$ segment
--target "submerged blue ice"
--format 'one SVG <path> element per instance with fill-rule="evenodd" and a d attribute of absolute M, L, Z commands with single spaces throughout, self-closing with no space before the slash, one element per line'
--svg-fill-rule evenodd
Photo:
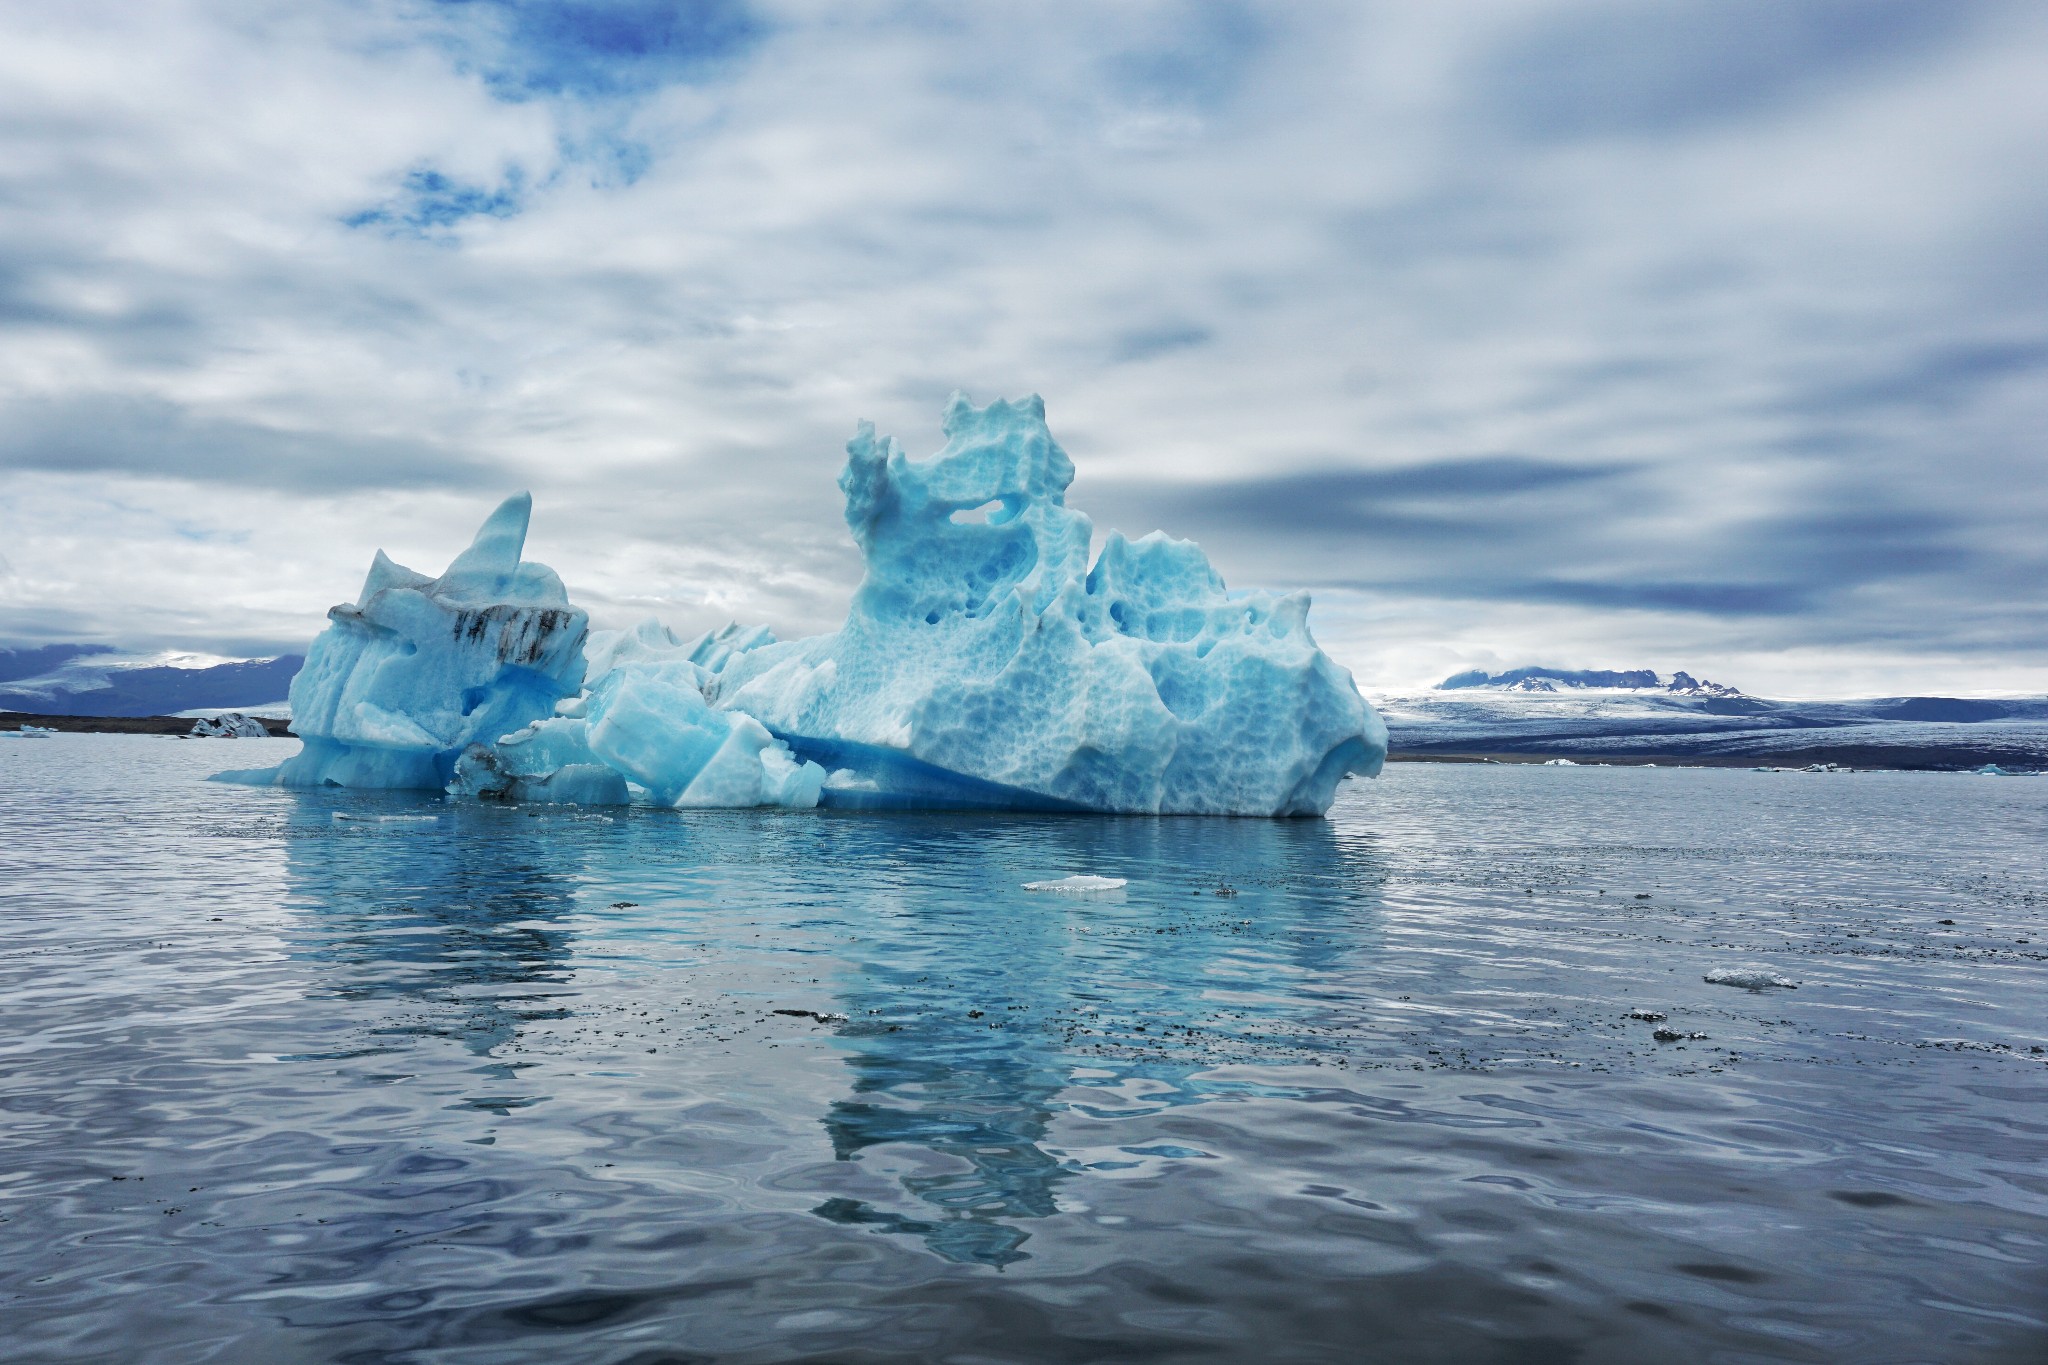
<path fill-rule="evenodd" d="M 1064 504 L 1074 466 L 1047 429 L 1038 397 L 977 408 L 956 394 L 945 415 L 946 447 L 922 462 L 862 424 L 839 482 L 867 571 L 839 633 L 788 642 L 736 626 L 685 642 L 657 623 L 591 636 L 551 570 L 520 561 L 529 505 L 524 495 L 506 502 L 443 578 L 431 581 L 378 557 L 357 605 L 337 607 L 291 693 L 304 752 L 275 772 L 237 777 L 295 785 L 442 787 L 461 794 L 534 801 L 623 802 L 634 788 L 659 805 L 1078 810 L 1149 813 L 1321 815 L 1346 774 L 1377 774 L 1385 755 L 1386 727 L 1308 632 L 1306 595 L 1230 594 L 1197 545 L 1154 533 L 1134 542 L 1110 531 L 1091 564 L 1092 522 Z"/>

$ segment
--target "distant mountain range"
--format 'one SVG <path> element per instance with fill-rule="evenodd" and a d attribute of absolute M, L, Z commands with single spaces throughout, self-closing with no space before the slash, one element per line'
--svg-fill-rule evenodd
<path fill-rule="evenodd" d="M 305 660 L 297 653 L 264 659 L 233 659 L 174 653 L 134 655 L 104 645 L 58 644 L 23 648 L 0 648 L 0 710 L 52 715 L 127 717 L 170 714 L 202 708 L 243 709 L 269 705 L 285 700 L 290 683 Z"/>
<path fill-rule="evenodd" d="M 2048 697 L 1976 698 L 1906 696 L 1834 701 L 1782 701 L 1756 697 L 1680 672 L 1665 678 L 1651 670 L 1580 670 L 1525 668 L 1492 675 L 1479 670 L 1458 674 L 1426 693 L 1370 695 L 1390 727 L 1390 750 L 1398 755 L 1531 755 L 1650 760 L 1809 762 L 1822 760 L 1867 767 L 1973 768 L 1988 762 L 2025 769 L 2048 767 Z"/>
<path fill-rule="evenodd" d="M 1438 690 L 1487 688 L 1527 692 L 1554 692 L 1562 688 L 1661 691 L 1680 695 L 1731 697 L 1743 695 L 1737 687 L 1697 679 L 1682 669 L 1667 679 L 1650 669 L 1620 670 L 1569 670 L 1537 666 L 1518 668 L 1494 675 L 1478 669 L 1459 673 L 1438 684 Z"/>

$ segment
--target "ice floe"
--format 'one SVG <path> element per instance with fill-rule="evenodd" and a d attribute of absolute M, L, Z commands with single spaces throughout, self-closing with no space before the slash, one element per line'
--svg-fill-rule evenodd
<path fill-rule="evenodd" d="M 1742 967 L 1738 968 L 1717 968 L 1706 973 L 1703 979 L 1706 983 L 1758 990 L 1773 988 L 1796 988 L 1798 983 L 1761 968 Z"/>
<path fill-rule="evenodd" d="M 1127 878 L 1082 874 L 1077 874 L 1058 879 L 1035 881 L 1023 884 L 1023 890 L 1036 892 L 1060 894 L 1098 894 L 1122 889 L 1128 885 Z"/>

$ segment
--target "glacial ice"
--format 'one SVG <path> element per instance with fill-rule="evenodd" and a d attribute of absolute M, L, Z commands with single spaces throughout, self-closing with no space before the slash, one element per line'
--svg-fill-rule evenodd
<path fill-rule="evenodd" d="M 786 746 L 746 713 L 716 710 L 705 700 L 704 685 L 714 674 L 686 658 L 665 662 L 625 663 L 603 676 L 586 702 L 589 745 L 601 760 L 646 789 L 659 804 L 681 807 L 816 806 L 826 774 L 822 766 L 794 759 Z"/>
<path fill-rule="evenodd" d="M 1025 883 L 1022 889 L 1034 892 L 1073 895 L 1099 894 L 1124 889 L 1129 879 L 1088 874 L 1075 874 L 1063 878 Z"/>
<path fill-rule="evenodd" d="M 214 717 L 197 719 L 188 737 L 199 738 L 267 738 L 269 733 L 262 723 L 239 712 L 231 711 Z"/>
<path fill-rule="evenodd" d="M 357 601 L 335 606 L 290 688 L 293 730 L 303 739 L 302 751 L 276 769 L 220 774 L 222 780 L 293 786 L 440 788 L 450 780 L 462 750 L 549 717 L 558 701 L 577 694 L 584 678 L 587 616 L 569 604 L 565 588 L 551 569 L 521 559 L 531 513 L 531 497 L 523 492 L 505 500 L 487 519 L 473 541 L 438 579 L 419 574 L 377 553 Z"/>
<path fill-rule="evenodd" d="M 292 690 L 294 724 L 306 750 L 276 771 L 222 777 L 294 785 L 411 786 L 507 800 L 616 804 L 637 797 L 673 807 L 811 806 L 1319 816 L 1347 774 L 1377 774 L 1386 754 L 1386 727 L 1308 632 L 1306 595 L 1230 594 L 1197 545 L 1153 533 L 1133 542 L 1112 530 L 1091 563 L 1092 522 L 1064 504 L 1074 466 L 1049 433 L 1038 397 L 977 408 L 957 394 L 944 415 L 945 449 L 919 462 L 862 423 L 839 482 L 866 571 L 840 632 L 789 642 L 737 625 L 686 641 L 652 620 L 630 631 L 589 633 L 552 571 L 520 560 L 531 505 L 525 494 L 507 501 L 441 579 L 429 580 L 378 556 L 358 603 L 337 607 Z"/>
<path fill-rule="evenodd" d="M 1712 969 L 1702 978 L 1706 983 L 1730 986 L 1759 991 L 1772 988 L 1796 989 L 1798 983 L 1762 968 L 1750 967 Z"/>
<path fill-rule="evenodd" d="M 684 642 L 657 622 L 649 621 L 629 632 L 595 632 L 586 647 L 593 687 L 557 705 L 559 715 L 487 744 L 472 745 L 458 760 L 450 793 L 517 800 L 620 805 L 629 800 L 628 781 L 657 804 L 681 808 L 777 806 L 815 807 L 827 773 L 816 764 L 797 760 L 751 716 L 714 709 L 704 698 L 707 684 L 734 655 L 774 639 L 765 628 L 727 629 Z"/>
<path fill-rule="evenodd" d="M 1074 466 L 1049 433 L 1038 397 L 975 408 L 957 394 L 945 413 L 946 448 L 920 463 L 863 423 L 841 478 L 847 520 L 868 567 L 840 633 L 751 649 L 729 660 L 707 695 L 714 705 L 754 716 L 794 751 L 833 772 L 822 796 L 826 805 L 941 805 L 1159 813 L 1320 815 L 1346 773 L 1378 773 L 1387 733 L 1346 673 L 1317 648 L 1306 626 L 1307 596 L 1230 595 L 1197 545 L 1153 533 L 1134 543 L 1111 531 L 1090 565 L 1091 521 L 1064 504 Z"/>
<path fill-rule="evenodd" d="M 583 720 L 556 717 L 538 721 L 487 744 L 473 744 L 458 756 L 448 789 L 450 793 L 514 801 L 593 805 L 625 804 L 631 799 L 625 779 L 589 750 Z"/>

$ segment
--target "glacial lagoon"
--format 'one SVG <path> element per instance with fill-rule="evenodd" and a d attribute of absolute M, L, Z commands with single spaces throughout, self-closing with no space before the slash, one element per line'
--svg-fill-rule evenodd
<path fill-rule="evenodd" d="M 2048 781 L 1927 774 L 1402 764 L 1344 787 L 1327 821 L 588 809 L 207 784 L 215 769 L 279 761 L 292 742 L 69 735 L 0 750 L 0 1355 L 21 1362 L 493 1362 L 869 1361 L 2022 1362 L 2048 1352 Z M 1122 889 L 1065 895 L 1023 888 L 1079 875 L 1126 879 Z M 1703 978 L 1750 967 L 1797 984 L 1754 992 Z"/>

